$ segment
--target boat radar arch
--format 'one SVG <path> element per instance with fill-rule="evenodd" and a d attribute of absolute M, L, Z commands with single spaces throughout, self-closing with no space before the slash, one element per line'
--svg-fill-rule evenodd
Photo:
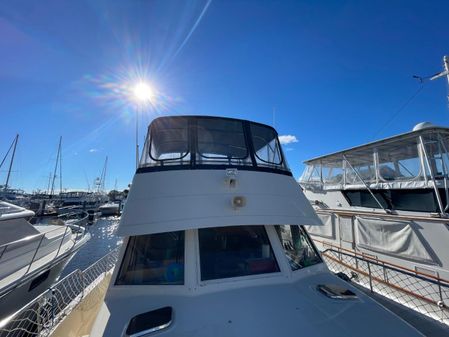
<path fill-rule="evenodd" d="M 118 236 L 139 235 L 206 227 L 215 227 L 241 225 L 259 225 L 264 223 L 322 225 L 294 179 L 286 163 L 276 132 L 272 127 L 243 120 L 202 116 L 176 116 L 156 118 L 150 126 L 139 167 L 134 177 L 128 197 L 128 201 L 118 229 Z"/>
<path fill-rule="evenodd" d="M 432 128 L 436 127 L 435 125 L 430 122 L 420 122 L 413 127 L 413 131 L 417 131 L 422 130 L 428 128 Z"/>

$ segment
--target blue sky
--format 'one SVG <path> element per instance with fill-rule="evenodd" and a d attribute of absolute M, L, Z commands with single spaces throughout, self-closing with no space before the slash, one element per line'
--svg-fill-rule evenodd
<path fill-rule="evenodd" d="M 101 171 L 105 157 L 109 157 L 106 188 L 124 188 L 131 181 L 135 166 L 134 141 L 135 109 L 122 92 L 137 74 L 147 77 L 157 89 L 157 105 L 140 113 L 140 135 L 142 139 L 149 121 L 156 116 L 178 114 L 202 114 L 238 117 L 275 125 L 281 135 L 296 136 L 297 142 L 284 145 L 288 160 L 296 178 L 300 175 L 305 159 L 409 130 L 421 120 L 449 126 L 447 84 L 444 79 L 428 83 L 404 109 L 400 109 L 421 86 L 411 75 L 429 75 L 442 70 L 442 56 L 449 53 L 449 1 L 185 1 L 163 0 L 159 1 L 117 0 L 39 1 L 3 0 L 0 5 L 0 158 L 5 154 L 16 132 L 20 137 L 11 186 L 28 190 L 45 189 L 54 164 L 59 136 L 63 136 L 63 178 L 66 189 L 85 189 Z M 3 166 L 0 181 L 4 182 L 5 174 Z"/>

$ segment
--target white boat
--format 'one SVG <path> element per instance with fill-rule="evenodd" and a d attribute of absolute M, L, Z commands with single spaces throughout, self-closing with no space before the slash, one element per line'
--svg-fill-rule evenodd
<path fill-rule="evenodd" d="M 107 203 L 102 205 L 98 208 L 101 213 L 102 216 L 119 215 L 120 215 L 121 210 L 120 203 L 113 202 L 109 202 Z"/>
<path fill-rule="evenodd" d="M 81 227 L 77 226 L 76 231 L 72 231 L 71 227 L 63 225 L 33 225 L 27 220 L 34 216 L 34 212 L 25 209 L 5 202 L 0 202 L 0 320 L 13 313 L 48 288 L 59 276 L 64 266 L 82 245 L 89 239 L 90 235 Z"/>
<path fill-rule="evenodd" d="M 321 251 L 331 248 L 359 255 L 389 266 L 399 267 L 405 274 L 411 273 L 436 282 L 425 287 L 419 282 L 415 282 L 416 287 L 397 284 L 400 288 L 398 294 L 407 291 L 414 293 L 418 302 L 423 295 L 435 307 L 440 306 L 445 313 L 440 310 L 435 310 L 435 316 L 439 318 L 443 313 L 447 324 L 449 321 L 446 306 L 449 302 L 449 251 L 447 247 L 449 240 L 449 151 L 449 128 L 437 127 L 427 123 L 420 123 L 410 132 L 305 161 L 306 168 L 299 182 L 306 196 L 312 203 L 325 226 L 307 226 L 307 230 Z M 363 272 L 356 267 L 351 270 L 358 273 Z"/>
<path fill-rule="evenodd" d="M 330 273 L 302 225 L 309 225 L 321 227 L 321 223 L 290 172 L 280 146 L 276 131 L 269 126 L 236 119 L 193 116 L 160 117 L 152 122 L 138 170 L 135 175 L 118 230 L 124 241 L 110 284 L 90 336 L 208 336 L 334 336 L 422 336 L 415 329 L 346 282 Z"/>

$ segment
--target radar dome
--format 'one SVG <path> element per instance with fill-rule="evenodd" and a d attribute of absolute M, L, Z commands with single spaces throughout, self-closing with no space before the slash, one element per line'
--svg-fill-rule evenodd
<path fill-rule="evenodd" d="M 416 124 L 413 129 L 413 131 L 416 131 L 421 130 L 427 128 L 435 127 L 435 125 L 429 122 L 423 122 Z"/>

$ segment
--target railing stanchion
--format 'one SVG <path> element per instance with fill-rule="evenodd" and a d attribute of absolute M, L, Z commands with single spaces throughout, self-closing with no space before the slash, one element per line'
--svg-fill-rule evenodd
<path fill-rule="evenodd" d="M 67 225 L 63 236 L 64 237 L 62 237 L 60 245 L 59 244 L 58 250 L 56 254 L 55 258 L 59 256 L 58 255 L 64 241 L 65 235 L 66 237 L 67 229 L 69 228 Z"/>
<path fill-rule="evenodd" d="M 28 268 L 24 275 L 26 275 L 29 271 L 30 270 L 35 258 L 40 247 L 42 243 L 43 239 L 45 236 L 45 234 L 42 234 L 41 238 L 39 242 L 38 246 L 35 251 L 32 259 L 29 265 L 28 264 Z"/>
<path fill-rule="evenodd" d="M 371 262 L 367 261 L 368 270 L 369 274 L 369 279 L 370 291 L 373 292 L 372 282 L 372 278 L 371 269 L 370 263 Z"/>

